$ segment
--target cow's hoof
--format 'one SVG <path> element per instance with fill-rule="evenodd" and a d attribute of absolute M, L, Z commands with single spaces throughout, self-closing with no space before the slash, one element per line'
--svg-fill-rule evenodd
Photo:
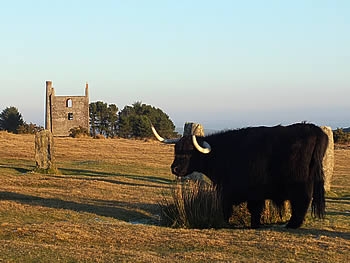
<path fill-rule="evenodd" d="M 295 229 L 299 228 L 301 225 L 301 223 L 293 223 L 289 222 L 286 226 L 286 228 Z"/>

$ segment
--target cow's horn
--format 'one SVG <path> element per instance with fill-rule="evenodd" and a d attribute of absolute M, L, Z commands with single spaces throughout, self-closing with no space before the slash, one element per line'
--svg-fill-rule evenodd
<path fill-rule="evenodd" d="M 179 138 L 171 139 L 165 139 L 158 134 L 158 133 L 152 124 L 151 123 L 151 128 L 153 133 L 157 139 L 163 143 L 170 144 L 174 144 L 180 140 Z"/>
<path fill-rule="evenodd" d="M 203 143 L 203 147 L 198 144 L 197 140 L 195 135 L 192 135 L 192 140 L 195 147 L 198 151 L 204 154 L 208 154 L 211 150 L 211 148 L 210 144 L 205 141 Z"/>

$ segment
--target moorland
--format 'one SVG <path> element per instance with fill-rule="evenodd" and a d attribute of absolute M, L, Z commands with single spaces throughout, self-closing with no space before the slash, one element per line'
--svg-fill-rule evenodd
<path fill-rule="evenodd" d="M 260 229 L 238 228 L 206 229 L 188 229 L 164 227 L 159 224 L 159 203 L 165 193 L 170 191 L 174 183 L 174 178 L 170 171 L 170 167 L 173 157 L 173 146 L 146 140 L 74 138 L 55 138 L 55 159 L 60 174 L 42 174 L 33 172 L 35 168 L 34 153 L 34 135 L 17 135 L 0 131 L 0 262 L 343 262 L 349 262 L 350 256 L 350 147 L 335 147 L 335 165 L 331 191 L 327 193 L 326 206 L 326 216 L 324 220 L 314 219 L 308 214 L 304 224 L 300 229 L 292 230 L 279 225 L 269 225 Z"/>

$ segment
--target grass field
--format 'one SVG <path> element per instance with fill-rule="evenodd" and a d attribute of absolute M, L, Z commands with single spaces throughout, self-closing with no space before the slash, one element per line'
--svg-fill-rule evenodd
<path fill-rule="evenodd" d="M 309 212 L 302 229 L 288 230 L 279 225 L 270 225 L 259 230 L 230 228 L 217 230 L 175 229 L 159 226 L 159 203 L 163 195 L 169 192 L 174 179 L 169 168 L 173 158 L 173 146 L 165 145 L 152 141 L 113 139 L 98 140 L 90 139 L 55 138 L 55 155 L 60 175 L 44 175 L 31 172 L 35 168 L 34 153 L 34 135 L 16 135 L 0 132 L 0 262 L 343 262 L 350 262 L 350 148 L 336 148 L 335 153 L 335 169 L 331 191 L 327 197 L 326 220 L 312 219 Z"/>

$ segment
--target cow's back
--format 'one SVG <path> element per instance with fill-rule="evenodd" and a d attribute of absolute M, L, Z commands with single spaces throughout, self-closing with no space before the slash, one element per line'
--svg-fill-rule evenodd
<path fill-rule="evenodd" d="M 327 140 L 326 136 L 320 128 L 312 124 L 307 124 L 301 123 L 288 126 L 262 127 L 252 127 L 236 130 L 225 131 L 223 133 L 205 137 L 212 147 L 211 159 L 216 170 L 212 172 L 215 177 L 220 177 L 223 182 L 236 185 L 238 179 L 240 187 L 257 184 L 258 185 L 268 185 L 282 183 L 287 183 L 297 180 L 304 180 L 300 172 L 306 170 L 311 161 L 311 157 L 315 148 L 316 144 L 320 142 L 324 145 L 324 141 Z"/>

